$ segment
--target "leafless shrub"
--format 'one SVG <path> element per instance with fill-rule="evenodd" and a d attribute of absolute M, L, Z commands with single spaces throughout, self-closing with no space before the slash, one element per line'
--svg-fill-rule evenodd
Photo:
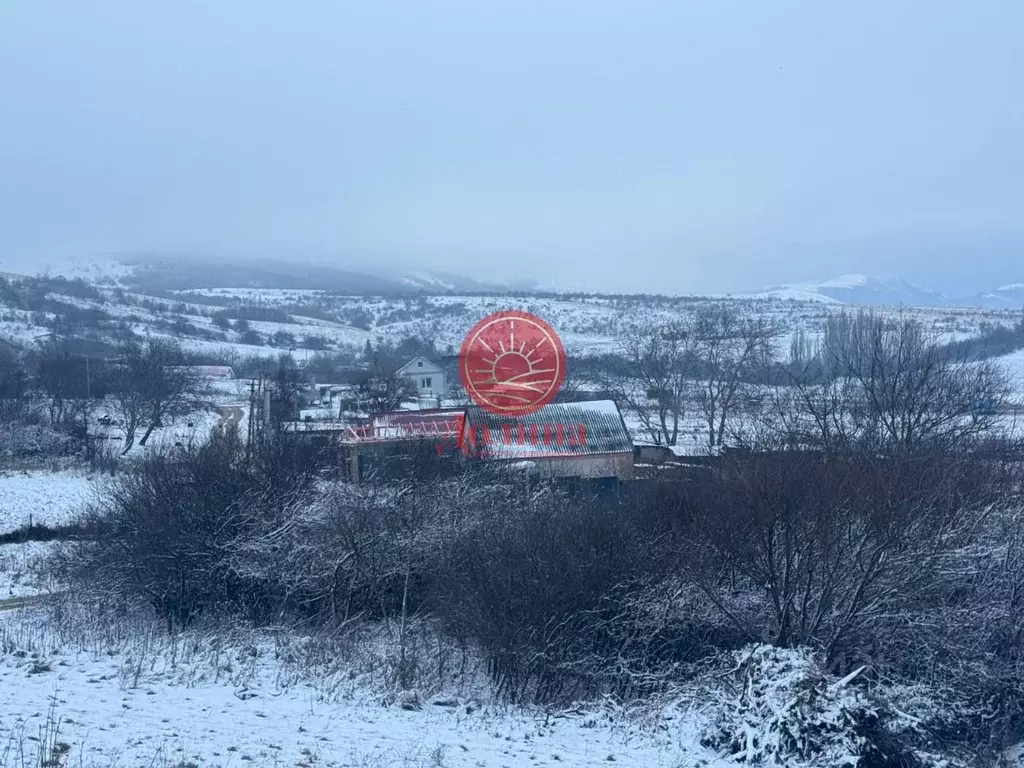
<path fill-rule="evenodd" d="M 186 625 L 202 611 L 222 607 L 266 612 L 273 603 L 273 596 L 243 592 L 245 585 L 231 566 L 230 547 L 247 532 L 260 529 L 264 518 L 279 519 L 280 509 L 295 503 L 311 490 L 316 478 L 316 464 L 303 464 L 294 443 L 269 440 L 257 454 L 246 455 L 235 432 L 215 435 L 209 443 L 149 456 L 137 470 L 123 473 L 110 484 L 107 495 L 82 520 L 87 534 L 68 543 L 59 554 L 57 567 L 65 579 L 150 602 L 171 625 Z"/>
<path fill-rule="evenodd" d="M 754 640 L 787 647 L 806 645 L 821 649 L 833 673 L 844 674 L 866 662 L 888 675 L 956 688 L 961 713 L 975 713 L 958 721 L 956 737 L 961 743 L 996 744 L 1014 735 L 1021 710 L 1021 622 L 1017 604 L 1020 585 L 1020 536 L 1013 521 L 1019 514 L 1017 467 L 996 460 L 952 453 L 938 453 L 898 459 L 873 455 L 783 454 L 725 459 L 712 475 L 715 481 L 694 491 L 695 522 L 688 573 L 730 623 Z"/>

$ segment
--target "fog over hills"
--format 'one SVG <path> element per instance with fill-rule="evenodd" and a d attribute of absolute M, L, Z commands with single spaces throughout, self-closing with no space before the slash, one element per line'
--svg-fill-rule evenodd
<path fill-rule="evenodd" d="M 121 255 L 42 259 L 2 265 L 0 274 L 23 275 L 45 274 L 75 278 L 142 291 L 172 291 L 218 288 L 306 289 L 363 295 L 390 295 L 426 292 L 431 293 L 458 292 L 462 293 L 528 291 L 537 287 L 533 280 L 518 280 L 509 282 L 485 281 L 454 273 L 424 268 L 404 269 L 392 266 L 358 266 L 354 268 L 337 267 L 296 258 L 237 258 L 190 254 L 133 254 Z"/>
<path fill-rule="evenodd" d="M 391 295 L 460 293 L 563 292 L 558 285 L 542 284 L 526 276 L 507 281 L 482 280 L 455 272 L 394 265 L 358 264 L 351 266 L 335 266 L 301 258 L 268 258 L 216 257 L 192 254 L 136 254 L 46 259 L 0 265 L 0 275 L 37 274 L 58 275 L 145 292 L 175 291 L 219 288 L 305 289 L 357 295 Z M 973 295 L 948 295 L 898 276 L 847 273 L 823 280 L 784 284 L 724 295 L 740 298 L 749 297 L 847 304 L 857 306 L 960 307 L 987 309 L 1014 309 L 1024 306 L 1024 282 L 1007 283 Z"/>

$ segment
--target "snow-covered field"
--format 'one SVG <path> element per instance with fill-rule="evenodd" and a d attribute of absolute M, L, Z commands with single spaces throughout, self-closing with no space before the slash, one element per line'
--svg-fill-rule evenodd
<path fill-rule="evenodd" d="M 62 645 L 53 631 L 41 628 L 28 610 L 0 614 L 0 645 L 17 650 L 0 657 L 0 757 L 5 744 L 22 744 L 26 750 L 39 749 L 48 722 L 59 731 L 50 741 L 65 744 L 66 764 L 91 768 L 123 766 L 348 766 L 354 768 L 499 768 L 523 766 L 667 768 L 719 764 L 696 744 L 693 730 L 676 710 L 642 722 L 611 710 L 563 712 L 504 707 L 473 696 L 452 694 L 423 697 L 418 710 L 405 708 L 413 699 L 407 695 L 386 703 L 352 670 L 317 680 L 297 679 L 285 661 L 287 650 L 266 640 L 231 644 L 211 637 L 185 636 L 174 642 L 144 634 L 113 651 L 99 643 L 84 649 Z"/>
<path fill-rule="evenodd" d="M 759 652 L 776 661 L 744 703 L 724 704 L 721 696 L 700 686 L 624 707 L 611 699 L 564 708 L 505 705 L 490 697 L 486 681 L 471 674 L 433 692 L 402 691 L 382 683 L 380 645 L 345 646 L 283 630 L 273 632 L 240 628 L 165 634 L 155 622 L 137 617 L 120 623 L 83 615 L 83 609 L 66 602 L 51 610 L 42 605 L 0 612 L 0 767 L 75 766 L 86 768 L 284 766 L 339 768 L 484 768 L 625 766 L 629 768 L 725 768 L 742 763 L 701 744 L 701 733 L 717 732 L 727 714 L 727 727 L 745 734 L 764 764 L 778 765 L 767 752 L 788 724 L 829 751 L 814 766 L 857 765 L 848 747 L 860 737 L 838 735 L 831 726 L 863 700 L 854 692 L 824 696 L 808 712 L 806 701 L 792 713 L 794 692 L 809 682 L 822 683 L 815 667 L 797 662 L 810 658 L 811 650 L 747 647 L 736 656 Z M 1007 751 L 1005 766 L 1019 765 L 1020 747 Z M 920 715 L 928 715 L 928 698 L 913 701 Z M 783 761 L 792 754 L 787 746 L 776 755 Z M 828 687 L 835 693 L 852 675 Z M 902 702 L 897 686 L 888 696 Z M 737 694 L 724 682 L 727 699 Z M 897 712 L 910 722 L 915 716 Z"/>
<path fill-rule="evenodd" d="M 110 480 L 109 476 L 81 471 L 66 471 L 27 470 L 0 472 L 0 534 L 31 524 L 57 526 L 69 524 L 85 506 L 94 500 Z M 222 422 L 224 409 L 237 411 L 239 430 L 244 434 L 247 416 L 242 393 L 248 382 L 224 382 L 215 397 L 223 410 L 200 411 L 154 431 L 146 446 L 135 445 L 126 458 L 133 461 L 153 452 L 166 450 L 178 445 L 201 444 L 207 440 L 212 430 Z M 94 429 L 96 435 L 107 434 L 118 452 L 120 448 L 122 435 L 116 427 Z"/>
<path fill-rule="evenodd" d="M 78 472 L 58 472 L 32 471 L 30 472 L 0 473 L 0 533 L 10 531 L 30 523 L 54 526 L 70 523 L 81 509 L 95 498 L 97 492 L 107 480 L 99 475 L 88 475 Z"/>
<path fill-rule="evenodd" d="M 1002 365 L 1010 380 L 1011 386 L 1018 397 L 1024 397 L 1024 350 L 1019 350 L 1015 352 L 996 359 Z"/>

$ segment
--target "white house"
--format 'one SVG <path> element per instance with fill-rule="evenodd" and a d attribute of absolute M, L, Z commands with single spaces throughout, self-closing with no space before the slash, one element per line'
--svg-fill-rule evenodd
<path fill-rule="evenodd" d="M 424 357 L 417 356 L 397 370 L 397 374 L 409 377 L 420 398 L 440 398 L 445 396 L 448 390 L 445 371 L 435 363 Z"/>

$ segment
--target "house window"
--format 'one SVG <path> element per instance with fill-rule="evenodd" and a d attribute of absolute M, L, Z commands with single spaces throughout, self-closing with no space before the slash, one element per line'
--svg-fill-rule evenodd
<path fill-rule="evenodd" d="M 418 361 L 417 363 L 417 367 L 421 367 L 423 366 L 423 362 L 422 361 Z"/>
<path fill-rule="evenodd" d="M 421 388 L 431 388 L 432 384 L 432 377 L 425 377 L 421 379 L 421 385 L 420 383 Z"/>

